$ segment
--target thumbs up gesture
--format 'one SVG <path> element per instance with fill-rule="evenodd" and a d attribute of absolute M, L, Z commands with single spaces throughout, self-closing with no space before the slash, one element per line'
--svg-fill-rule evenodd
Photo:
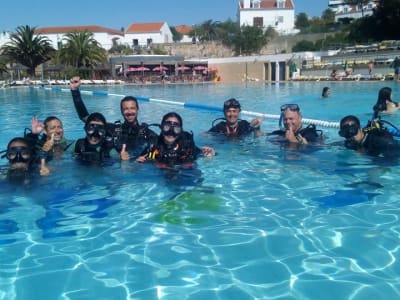
<path fill-rule="evenodd" d="M 51 138 L 47 140 L 42 147 L 42 150 L 46 152 L 48 152 L 52 149 L 54 145 L 54 141 L 55 133 L 51 133 L 53 134 L 49 137 Z"/>
<path fill-rule="evenodd" d="M 125 161 L 130 159 L 130 155 L 129 154 L 126 150 L 126 144 L 123 144 L 122 147 L 120 154 L 121 160 L 124 160 Z"/>
<path fill-rule="evenodd" d="M 41 176 L 45 176 L 49 175 L 50 171 L 46 164 L 46 160 L 45 159 L 41 159 L 40 174 Z"/>

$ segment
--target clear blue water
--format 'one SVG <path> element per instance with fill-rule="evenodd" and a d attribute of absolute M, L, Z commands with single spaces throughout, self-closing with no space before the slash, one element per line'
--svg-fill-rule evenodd
<path fill-rule="evenodd" d="M 369 158 L 336 146 L 321 147 L 299 152 L 286 151 L 263 138 L 235 143 L 223 143 L 202 134 L 220 114 L 204 110 L 192 110 L 178 106 L 141 102 L 139 121 L 150 123 L 158 122 L 165 113 L 174 110 L 183 116 L 185 129 L 194 131 L 197 145 L 213 145 L 219 154 L 214 158 L 197 160 L 203 182 L 193 173 L 183 174 L 179 180 L 167 180 L 162 172 L 151 165 L 117 162 L 105 168 L 87 168 L 77 165 L 68 154 L 61 160 L 51 162 L 51 176 L 35 178 L 30 185 L 22 187 L 0 180 L 0 299 L 400 299 L 399 209 L 398 166 Z M 105 90 L 112 93 L 214 105 L 221 105 L 224 100 L 236 96 L 245 110 L 278 115 L 280 104 L 298 102 L 306 118 L 336 122 L 347 113 L 356 114 L 365 122 L 369 119 L 380 88 L 387 85 L 393 87 L 394 97 L 400 98 L 399 85 L 394 82 L 302 83 L 268 85 L 207 85 L 83 87 L 83 90 Z M 84 136 L 83 127 L 75 113 L 69 93 L 27 88 L 0 89 L 0 124 L 2 131 L 0 142 L 4 149 L 9 139 L 22 133 L 34 114 L 43 119 L 49 115 L 57 115 L 63 120 L 66 138 L 74 139 Z M 110 122 L 120 119 L 119 96 L 106 97 L 83 95 L 89 111 L 102 111 Z M 338 141 L 337 128 L 322 128 L 330 142 Z M 277 120 L 264 119 L 262 130 L 269 131 L 278 128 Z M 332 97 L 323 101 L 319 96 L 324 84 L 332 88 Z M 400 126 L 400 114 L 384 118 Z"/>

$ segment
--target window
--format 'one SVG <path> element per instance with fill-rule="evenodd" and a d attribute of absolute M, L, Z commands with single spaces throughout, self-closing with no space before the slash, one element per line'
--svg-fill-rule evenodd
<path fill-rule="evenodd" d="M 263 20 L 263 18 L 261 17 L 254 17 L 253 20 L 253 26 L 256 27 L 260 27 L 260 28 L 264 27 Z"/>
<path fill-rule="evenodd" d="M 152 46 L 153 40 L 150 38 L 148 38 L 147 41 L 147 46 L 150 47 Z"/>
<path fill-rule="evenodd" d="M 253 3 L 253 8 L 258 9 L 260 8 L 260 0 L 254 0 Z"/>
<path fill-rule="evenodd" d="M 140 44 L 139 43 L 138 39 L 133 39 L 132 42 L 133 42 L 133 46 L 136 47 Z"/>
<path fill-rule="evenodd" d="M 277 8 L 285 8 L 285 0 L 278 0 L 277 4 Z"/>

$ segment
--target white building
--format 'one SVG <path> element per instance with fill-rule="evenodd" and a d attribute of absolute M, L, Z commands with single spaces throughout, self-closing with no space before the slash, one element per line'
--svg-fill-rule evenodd
<path fill-rule="evenodd" d="M 180 42 L 183 43 L 191 43 L 196 41 L 194 40 L 193 42 L 193 38 L 189 36 L 190 32 L 192 31 L 192 27 L 187 25 L 178 25 L 180 26 L 175 26 L 175 30 L 181 34 L 182 34 L 182 38 Z"/>
<path fill-rule="evenodd" d="M 132 47 L 150 47 L 154 44 L 173 43 L 173 38 L 172 33 L 167 23 L 166 22 L 162 23 L 135 23 L 131 24 L 125 32 L 125 43 Z"/>
<path fill-rule="evenodd" d="M 81 32 L 85 31 L 92 32 L 95 40 L 99 43 L 102 48 L 109 50 L 115 44 L 120 44 L 124 37 L 124 33 L 121 31 L 94 25 L 88 26 L 75 26 L 53 27 L 36 28 L 35 32 L 36 35 L 40 35 L 49 39 L 52 45 L 55 49 L 59 49 L 63 43 L 63 39 L 67 33 L 74 32 Z"/>
<path fill-rule="evenodd" d="M 266 29 L 270 27 L 274 28 L 279 34 L 284 35 L 296 33 L 298 32 L 295 28 L 295 14 L 294 5 L 292 0 L 241 0 L 239 3 L 239 12 L 238 10 L 240 26 L 254 26 Z"/>
<path fill-rule="evenodd" d="M 378 5 L 379 1 L 375 0 L 371 0 L 365 5 L 360 4 L 356 5 L 346 4 L 346 1 L 342 0 L 330 0 L 328 5 L 331 10 L 335 13 L 335 21 L 337 22 L 346 19 L 356 19 L 360 18 L 364 16 L 369 16 L 373 14 L 373 9 Z"/>

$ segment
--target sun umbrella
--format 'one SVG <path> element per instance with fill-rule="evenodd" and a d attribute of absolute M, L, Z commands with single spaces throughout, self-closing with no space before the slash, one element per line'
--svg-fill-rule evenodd
<path fill-rule="evenodd" d="M 164 71 L 168 70 L 168 67 L 164 66 L 157 66 L 153 68 L 152 71 L 159 71 L 164 70 L 162 71 L 166 70 Z"/>
<path fill-rule="evenodd" d="M 192 69 L 195 70 L 205 70 L 208 68 L 206 66 L 198 65 L 200 66 L 196 66 Z"/>
<path fill-rule="evenodd" d="M 219 70 L 215 67 L 209 67 L 208 70 L 210 72 L 216 72 Z"/>
<path fill-rule="evenodd" d="M 181 71 L 190 70 L 190 67 L 186 66 L 180 66 L 176 68 L 177 70 Z"/>
<path fill-rule="evenodd" d="M 128 72 L 132 72 L 137 71 L 137 68 L 131 67 L 130 67 L 125 70 Z"/>
<path fill-rule="evenodd" d="M 150 69 L 146 67 L 142 66 L 135 68 L 136 70 L 134 71 L 149 71 Z"/>

